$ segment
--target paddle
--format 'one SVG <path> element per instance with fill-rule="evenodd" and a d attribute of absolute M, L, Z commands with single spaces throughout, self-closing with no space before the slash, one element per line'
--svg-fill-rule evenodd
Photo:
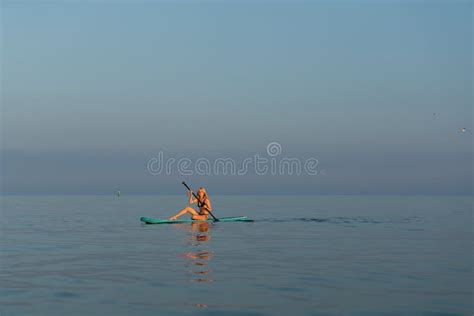
<path fill-rule="evenodd" d="M 200 202 L 201 203 L 202 203 L 199 199 L 197 195 L 191 190 L 187 184 L 183 181 L 182 183 L 188 190 L 192 192 L 193 196 L 195 197 L 198 202 L 198 207 Z M 219 219 L 214 216 L 208 209 L 207 211 L 213 218 L 215 222 L 219 222 Z"/>

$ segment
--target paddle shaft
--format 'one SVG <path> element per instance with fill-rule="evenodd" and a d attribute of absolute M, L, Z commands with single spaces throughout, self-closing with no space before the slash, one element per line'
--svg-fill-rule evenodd
<path fill-rule="evenodd" d="M 200 202 L 202 205 L 202 203 L 199 199 L 197 195 L 191 190 L 187 184 L 183 181 L 182 183 L 188 190 L 192 192 L 193 196 L 195 197 L 198 202 L 198 207 Z M 216 222 L 220 220 L 218 219 L 213 215 L 211 211 L 207 210 L 207 211 L 212 217 Z"/>

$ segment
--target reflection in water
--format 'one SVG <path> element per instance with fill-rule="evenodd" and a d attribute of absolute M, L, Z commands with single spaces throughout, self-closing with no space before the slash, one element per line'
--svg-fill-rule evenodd
<path fill-rule="evenodd" d="M 188 242 L 188 246 L 191 250 L 184 253 L 184 257 L 187 259 L 186 264 L 187 272 L 189 276 L 189 281 L 199 283 L 209 283 L 213 282 L 212 275 L 212 270 L 209 266 L 209 263 L 212 257 L 212 252 L 209 248 L 208 242 L 211 238 L 210 222 L 194 222 L 190 225 L 179 226 L 189 232 Z M 200 308 L 206 308 L 207 304 L 200 303 L 194 304 L 195 307 Z"/>
<path fill-rule="evenodd" d="M 209 283 L 213 281 L 211 273 L 212 273 L 209 263 L 212 257 L 212 253 L 207 242 L 211 239 L 210 223 L 206 222 L 194 222 L 190 225 L 182 225 L 176 226 L 181 229 L 185 229 L 190 233 L 188 239 L 188 245 L 192 250 L 184 253 L 184 257 L 188 259 L 186 263 L 187 271 L 190 277 L 189 282 Z"/>

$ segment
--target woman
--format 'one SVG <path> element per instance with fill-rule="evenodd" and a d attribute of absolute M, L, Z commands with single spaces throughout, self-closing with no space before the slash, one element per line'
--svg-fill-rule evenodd
<path fill-rule="evenodd" d="M 212 210 L 211 202 L 208 196 L 204 187 L 200 187 L 197 193 L 198 200 L 193 197 L 192 191 L 188 191 L 187 193 L 189 200 L 189 205 L 196 203 L 199 208 L 199 212 L 189 206 L 186 207 L 179 212 L 175 215 L 169 218 L 171 220 L 175 220 L 187 213 L 190 213 L 193 220 L 207 220 L 209 215 L 209 211 L 213 211 Z"/>

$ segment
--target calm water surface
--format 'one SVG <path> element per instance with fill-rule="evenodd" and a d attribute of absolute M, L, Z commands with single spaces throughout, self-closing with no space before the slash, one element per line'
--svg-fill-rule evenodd
<path fill-rule="evenodd" d="M 256 219 L 254 223 L 210 223 L 175 225 L 144 225 L 139 222 L 139 216 L 166 217 L 185 205 L 186 199 L 181 196 L 8 196 L 1 198 L 0 281 L 0 315 L 204 315 L 409 315 L 440 316 L 473 314 L 473 289 L 472 256 L 473 244 L 472 197 L 441 197 L 419 196 L 404 197 L 346 196 L 213 196 L 216 217 L 246 215 Z"/>

